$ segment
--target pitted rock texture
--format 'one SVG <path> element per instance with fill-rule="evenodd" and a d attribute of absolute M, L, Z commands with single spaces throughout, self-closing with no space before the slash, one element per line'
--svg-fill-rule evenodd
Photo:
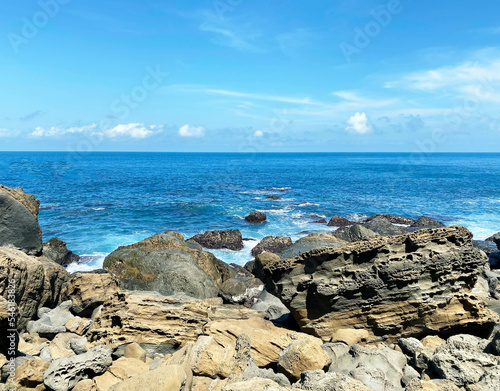
<path fill-rule="evenodd" d="M 388 237 L 376 237 L 341 247 L 316 249 L 291 259 L 279 260 L 274 258 L 262 266 L 257 258 L 255 268 L 260 270 L 270 292 L 278 296 L 290 310 L 304 331 L 328 340 L 335 330 L 343 328 L 364 328 L 369 330 L 372 336 L 385 337 L 389 340 L 397 338 L 440 333 L 469 332 L 475 334 L 489 331 L 499 320 L 498 315 L 488 309 L 483 302 L 465 292 L 471 289 L 487 262 L 486 255 L 472 246 L 472 235 L 464 226 L 432 229 L 423 229 L 410 234 Z"/>

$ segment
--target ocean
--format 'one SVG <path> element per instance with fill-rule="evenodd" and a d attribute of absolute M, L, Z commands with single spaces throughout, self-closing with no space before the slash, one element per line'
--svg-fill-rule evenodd
<path fill-rule="evenodd" d="M 71 271 L 101 268 L 104 257 L 119 246 L 136 242 L 154 234 L 170 230 L 180 232 L 187 238 L 199 233 L 216 229 L 239 229 L 245 238 L 250 238 L 242 251 L 211 250 L 220 259 L 242 265 L 251 260 L 250 249 L 266 235 L 292 236 L 293 241 L 314 231 L 334 231 L 335 227 L 311 223 L 318 219 L 339 215 L 354 219 L 378 213 L 387 213 L 417 218 L 425 214 L 450 225 L 463 225 L 473 232 L 475 239 L 483 240 L 500 229 L 500 154 L 320 153 L 124 153 L 0 152 L 0 184 L 11 187 L 22 186 L 26 192 L 35 194 L 41 202 L 39 220 L 45 241 L 56 236 L 65 241 L 73 252 L 84 257 L 85 263 L 68 267 Z M 251 225 L 243 219 L 250 211 L 263 211 L 269 219 L 265 224 Z M 269 196 L 279 196 L 273 201 Z"/>

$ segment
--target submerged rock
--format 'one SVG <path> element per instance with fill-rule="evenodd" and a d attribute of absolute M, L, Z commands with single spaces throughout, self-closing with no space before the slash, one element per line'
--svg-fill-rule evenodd
<path fill-rule="evenodd" d="M 216 230 L 212 231 L 209 231 L 203 234 L 198 234 L 190 238 L 204 247 L 211 249 L 224 249 L 224 248 L 236 251 L 243 249 L 243 239 L 241 234 L 239 230 Z"/>
<path fill-rule="evenodd" d="M 182 293 L 195 298 L 205 298 L 217 296 L 220 287 L 224 279 L 233 277 L 234 275 L 227 265 L 215 258 L 213 254 L 188 247 L 181 234 L 174 232 L 167 232 L 162 234 L 158 234 L 132 245 L 120 247 L 104 259 L 104 267 L 118 278 L 122 287 L 126 289 L 148 291 L 152 290 L 167 295 Z"/>
<path fill-rule="evenodd" d="M 39 208 L 39 202 L 33 195 L 25 194 L 22 188 L 10 188 L 0 185 L 0 247 L 10 247 L 18 249 L 30 255 L 37 255 L 41 253 L 42 249 L 42 239 L 41 230 L 37 219 Z"/>
<path fill-rule="evenodd" d="M 79 263 L 80 257 L 71 251 L 67 249 L 67 246 L 65 242 L 56 237 L 43 244 L 43 255 L 49 259 L 63 266 L 66 266 L 72 263 Z"/>
<path fill-rule="evenodd" d="M 472 234 L 463 226 L 435 229 L 425 229 L 401 236 L 377 237 L 336 248 L 323 248 L 310 251 L 292 259 L 279 260 L 271 258 L 263 264 L 257 259 L 255 267 L 265 281 L 269 291 L 280 298 L 290 310 L 303 330 L 328 340 L 334 331 L 340 329 L 365 328 L 374 336 L 383 337 L 390 341 L 404 337 L 443 333 L 469 332 L 479 334 L 488 332 L 500 320 L 497 314 L 487 308 L 484 302 L 465 292 L 472 288 L 487 262 L 486 255 L 472 246 Z"/>

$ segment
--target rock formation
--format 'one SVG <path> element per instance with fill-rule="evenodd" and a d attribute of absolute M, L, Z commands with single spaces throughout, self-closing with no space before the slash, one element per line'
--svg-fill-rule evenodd
<path fill-rule="evenodd" d="M 203 234 L 198 234 L 191 238 L 193 240 L 201 245 L 206 248 L 211 249 L 222 249 L 224 248 L 236 251 L 243 249 L 243 241 L 242 236 L 239 230 L 216 230 L 212 231 L 209 231 Z"/>

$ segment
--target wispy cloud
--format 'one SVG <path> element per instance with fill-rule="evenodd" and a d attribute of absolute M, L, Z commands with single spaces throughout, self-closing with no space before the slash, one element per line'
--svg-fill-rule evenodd
<path fill-rule="evenodd" d="M 295 104 L 310 105 L 322 105 L 322 102 L 317 102 L 308 97 L 298 98 L 294 97 L 282 96 L 278 96 L 262 94 L 254 93 L 248 93 L 233 91 L 217 89 L 205 89 L 204 92 L 212 94 L 228 96 L 242 98 L 259 100 L 270 101 L 285 103 Z"/>
<path fill-rule="evenodd" d="M 67 128 L 61 127 L 49 127 L 51 128 L 36 127 L 35 129 L 30 135 L 35 138 L 50 137 L 61 137 L 66 135 L 85 134 L 94 134 L 113 139 L 128 137 L 135 139 L 143 139 L 162 131 L 162 125 L 157 125 L 145 126 L 144 124 L 138 123 L 120 124 L 106 130 L 100 130 L 95 122 L 88 125 L 77 127 L 71 127 Z"/>
<path fill-rule="evenodd" d="M 20 132 L 16 130 L 12 130 L 4 128 L 0 128 L 0 138 L 5 138 L 14 137 L 18 135 L 19 133 Z"/>
<path fill-rule="evenodd" d="M 200 126 L 191 126 L 187 124 L 179 128 L 178 134 L 182 137 L 195 138 L 199 138 L 204 137 L 205 133 L 205 128 Z"/>
<path fill-rule="evenodd" d="M 258 47 L 254 44 L 250 42 L 250 37 L 245 38 L 235 31 L 227 28 L 218 27 L 208 23 L 204 23 L 200 25 L 200 30 L 206 32 L 212 33 L 214 36 L 213 42 L 220 45 L 230 47 L 238 50 L 243 51 L 258 53 L 264 51 Z"/>
<path fill-rule="evenodd" d="M 46 113 L 44 112 L 39 110 L 37 111 L 36 111 L 26 115 L 19 118 L 22 121 L 27 121 L 35 119 L 40 117 L 44 115 Z"/>

